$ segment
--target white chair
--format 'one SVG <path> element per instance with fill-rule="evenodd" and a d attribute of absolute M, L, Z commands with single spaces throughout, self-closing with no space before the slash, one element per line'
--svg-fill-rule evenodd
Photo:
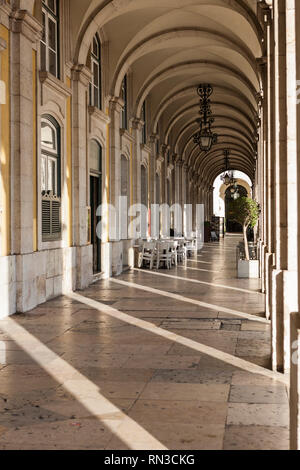
<path fill-rule="evenodd" d="M 173 263 L 176 267 L 178 264 L 178 254 L 177 256 L 178 243 L 177 241 L 173 241 L 169 243 L 169 251 L 171 252 L 172 258 L 172 265 Z"/>
<path fill-rule="evenodd" d="M 181 241 L 178 241 L 177 253 L 177 257 L 178 263 L 183 263 L 186 258 L 186 249 L 185 244 L 183 240 L 179 240 Z"/>
<path fill-rule="evenodd" d="M 172 254 L 170 250 L 169 243 L 167 242 L 157 242 L 156 247 L 156 255 L 157 269 L 159 269 L 160 265 L 162 262 L 166 264 L 167 269 L 171 269 L 172 261 Z"/>
<path fill-rule="evenodd" d="M 149 263 L 150 269 L 151 271 L 153 268 L 156 256 L 156 243 L 154 242 L 144 242 L 142 252 L 139 261 L 139 268 L 143 267 L 143 263 Z"/>
<path fill-rule="evenodd" d="M 197 252 L 197 240 L 195 239 L 187 239 L 186 242 L 186 251 L 188 256 L 192 256 L 192 254 Z"/>

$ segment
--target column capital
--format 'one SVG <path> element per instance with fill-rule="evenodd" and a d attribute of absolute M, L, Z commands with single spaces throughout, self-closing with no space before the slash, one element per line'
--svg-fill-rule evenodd
<path fill-rule="evenodd" d="M 170 147 L 169 145 L 163 144 L 161 147 L 164 157 L 169 149 L 170 151 Z"/>
<path fill-rule="evenodd" d="M 258 66 L 262 68 L 266 67 L 268 63 L 268 59 L 267 56 L 262 56 L 260 57 L 259 57 L 255 59 Z"/>
<path fill-rule="evenodd" d="M 159 138 L 159 135 L 157 134 L 151 134 L 149 138 L 149 139 L 151 143 L 155 143 Z"/>
<path fill-rule="evenodd" d="M 145 122 L 139 118 L 136 117 L 131 120 L 131 127 L 136 130 L 141 130 L 145 124 Z"/>
<path fill-rule="evenodd" d="M 12 10 L 10 14 L 10 23 L 11 29 L 13 33 L 19 33 L 25 36 L 29 40 L 33 43 L 35 43 L 41 39 L 42 35 L 43 28 L 40 22 L 34 17 L 26 10 Z"/>
<path fill-rule="evenodd" d="M 81 83 L 87 88 L 89 84 L 91 79 L 91 72 L 89 68 L 82 64 L 77 64 L 79 65 L 74 65 L 71 70 L 71 77 L 73 81 L 77 81 Z"/>
<path fill-rule="evenodd" d="M 184 162 L 181 157 L 180 155 L 176 154 L 174 154 L 173 157 L 174 164 L 178 165 L 179 166 L 183 166 Z"/>

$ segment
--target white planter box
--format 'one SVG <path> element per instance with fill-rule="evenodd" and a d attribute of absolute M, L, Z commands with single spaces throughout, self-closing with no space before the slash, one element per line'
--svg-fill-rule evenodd
<path fill-rule="evenodd" d="M 252 279 L 255 278 L 255 279 L 259 278 L 259 261 L 257 260 L 249 260 L 251 261 L 243 260 L 238 260 L 238 278 L 248 278 Z"/>

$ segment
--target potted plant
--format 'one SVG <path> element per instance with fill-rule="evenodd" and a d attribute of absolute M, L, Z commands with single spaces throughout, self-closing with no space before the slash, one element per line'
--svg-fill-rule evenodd
<path fill-rule="evenodd" d="M 243 229 L 244 247 L 244 256 L 242 257 L 239 252 L 238 267 L 238 277 L 245 278 L 259 278 L 259 261 L 256 259 L 250 259 L 249 250 L 249 246 L 247 234 L 249 228 L 254 228 L 258 222 L 259 214 L 259 207 L 256 201 L 250 198 L 242 197 L 231 202 L 230 207 L 230 213 L 231 219 L 235 221 L 241 225 Z"/>

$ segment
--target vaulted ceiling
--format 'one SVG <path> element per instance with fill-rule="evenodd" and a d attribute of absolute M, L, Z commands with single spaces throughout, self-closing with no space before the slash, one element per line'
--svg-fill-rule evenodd
<path fill-rule="evenodd" d="M 264 34 L 257 17 L 257 0 L 72 0 L 71 18 L 72 38 L 72 61 L 85 64 L 92 37 L 99 30 L 108 44 L 107 95 L 119 96 L 121 83 L 125 74 L 130 72 L 133 79 L 131 93 L 133 117 L 140 117 L 142 103 L 147 97 L 151 111 L 150 132 L 156 133 L 158 128 L 160 134 L 178 155 L 182 156 L 188 165 L 212 182 L 224 168 L 223 148 L 231 148 L 230 164 L 237 170 L 243 171 L 253 178 L 255 165 L 255 141 L 257 134 L 257 94 L 261 88 L 256 59 L 264 55 Z M 212 108 L 215 117 L 214 130 L 219 136 L 219 141 L 209 154 L 202 154 L 193 141 L 193 136 L 198 128 L 196 121 L 199 110 L 199 98 L 196 91 L 198 84 L 204 82 L 213 85 Z"/>

